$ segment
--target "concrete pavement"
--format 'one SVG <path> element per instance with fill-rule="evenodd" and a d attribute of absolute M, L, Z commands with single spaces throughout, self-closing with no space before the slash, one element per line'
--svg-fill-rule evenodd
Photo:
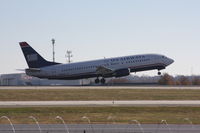
<path fill-rule="evenodd" d="M 192 126 L 190 124 L 186 125 L 174 125 L 169 124 L 168 126 L 164 124 L 141 124 L 142 130 L 138 125 L 134 124 L 87 124 L 67 124 L 68 129 L 66 130 L 65 126 L 62 124 L 42 124 L 40 125 L 41 129 L 41 133 L 68 133 L 69 130 L 69 133 L 84 133 L 85 130 L 85 133 L 199 133 L 200 129 L 200 125 L 196 125 Z M 40 133 L 39 129 L 38 129 L 37 125 L 33 124 L 29 125 L 30 124 L 26 124 L 22 125 L 14 125 L 16 133 Z M 11 125 L 0 125 L 0 133 L 11 133 L 13 132 L 11 127 L 9 126 Z"/>
<path fill-rule="evenodd" d="M 135 101 L 0 101 L 0 107 L 35 107 L 54 106 L 129 106 L 138 107 L 143 106 L 141 107 L 161 106 L 165 107 L 174 106 L 180 107 L 189 106 L 196 106 L 200 107 L 200 100 L 180 100 L 182 101 L 177 100 L 173 101 L 167 100 L 139 100 Z"/>
<path fill-rule="evenodd" d="M 182 89 L 182 90 L 186 89 L 190 89 L 193 90 L 191 89 L 197 90 L 195 89 L 200 89 L 200 86 L 0 86 L 0 90 L 5 89 L 13 90 L 22 89 L 39 89 L 37 90 L 44 89 L 48 89 L 46 90 L 51 89 Z"/>

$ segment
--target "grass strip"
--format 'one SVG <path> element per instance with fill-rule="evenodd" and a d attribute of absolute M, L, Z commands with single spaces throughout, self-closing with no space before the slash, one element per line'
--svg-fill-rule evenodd
<path fill-rule="evenodd" d="M 82 119 L 83 116 L 87 116 L 91 121 L 91 123 L 114 123 L 112 122 L 119 123 L 130 123 L 130 121 L 135 119 L 140 121 L 141 123 L 152 124 L 156 124 L 163 120 L 167 120 L 168 123 L 173 124 L 188 124 L 188 122 L 183 120 L 186 118 L 190 118 L 194 124 L 200 124 L 200 107 L 41 107 L 33 108 L 0 108 L 0 116 L 4 116 L 4 115 L 9 117 L 13 123 L 18 124 L 35 124 L 32 120 L 27 117 L 32 116 L 37 118 L 40 123 L 46 124 L 50 124 L 61 123 L 61 121 L 55 120 L 55 116 L 60 116 L 68 123 L 87 123 L 87 120 Z M 0 123 L 3 124 L 9 123 L 5 119 L 0 119 Z"/>
<path fill-rule="evenodd" d="M 53 101 L 82 100 L 200 100 L 200 90 L 180 90 L 166 89 L 162 90 L 158 89 L 106 89 L 96 89 L 98 90 L 92 89 L 83 89 L 85 90 L 77 89 L 66 89 L 68 90 L 60 89 L 56 89 L 54 90 L 0 90 L 0 101 Z"/>

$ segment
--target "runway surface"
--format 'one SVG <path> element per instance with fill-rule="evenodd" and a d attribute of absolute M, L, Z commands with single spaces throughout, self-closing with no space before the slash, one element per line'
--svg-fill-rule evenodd
<path fill-rule="evenodd" d="M 174 86 L 176 87 L 168 86 L 0 86 L 0 89 L 10 89 L 8 90 L 15 89 L 13 90 L 18 89 L 22 89 L 20 90 L 27 89 L 40 89 L 38 90 L 43 89 L 200 89 L 200 86 Z"/>
<path fill-rule="evenodd" d="M 136 101 L 0 101 L 0 107 L 43 107 L 47 106 L 49 107 L 54 106 L 52 107 L 60 106 L 58 107 L 71 106 L 124 106 L 143 107 L 151 107 L 155 106 L 170 107 L 186 107 L 191 106 L 200 107 L 200 100 L 196 101 L 190 100 L 192 101 L 186 101 L 188 100 L 183 101 L 179 101 L 159 100 L 140 100 Z"/>
<path fill-rule="evenodd" d="M 92 125 L 86 124 L 81 124 L 67 125 L 65 129 L 65 127 L 63 124 L 43 125 L 44 124 L 40 125 L 41 131 L 41 133 L 84 133 L 84 129 L 85 131 L 85 133 L 199 133 L 200 129 L 200 125 L 168 125 L 168 126 L 164 124 L 142 124 L 141 127 L 141 129 L 138 125 L 134 124 L 90 124 Z M 17 133 L 38 133 L 40 132 L 36 124 L 32 125 L 14 125 L 15 131 Z M 9 125 L 0 125 L 0 133 L 9 133 L 13 132 L 11 126 Z"/>
<path fill-rule="evenodd" d="M 146 100 L 126 101 L 114 101 L 110 100 L 112 101 L 0 101 L 0 107 L 32 107 L 57 106 L 124 106 L 143 107 L 160 106 L 164 106 L 168 107 L 175 106 L 181 107 L 188 106 L 196 106 L 200 107 L 200 100 Z M 200 89 L 200 87 L 183 87 L 177 86 L 179 87 L 174 87 L 164 86 L 166 87 L 160 86 L 20 86 L 16 87 L 12 86 L 1 86 L 0 89 L 14 90 L 23 89 L 34 89 L 38 90 L 59 89 Z"/>

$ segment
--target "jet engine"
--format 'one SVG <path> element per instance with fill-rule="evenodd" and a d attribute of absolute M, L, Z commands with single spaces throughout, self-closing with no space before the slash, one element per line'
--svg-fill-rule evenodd
<path fill-rule="evenodd" d="M 115 77 L 121 77 L 130 75 L 130 69 L 128 68 L 124 68 L 126 69 L 120 69 L 115 71 L 114 74 Z"/>

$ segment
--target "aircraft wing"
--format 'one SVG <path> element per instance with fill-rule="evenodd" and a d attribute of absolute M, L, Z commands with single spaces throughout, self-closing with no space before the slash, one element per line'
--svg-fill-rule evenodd
<path fill-rule="evenodd" d="M 15 69 L 18 71 L 23 71 L 24 73 L 25 69 Z"/>
<path fill-rule="evenodd" d="M 96 70 L 96 73 L 98 74 L 107 75 L 105 74 L 110 74 L 114 72 L 112 69 L 104 67 L 105 66 L 98 66 Z"/>

